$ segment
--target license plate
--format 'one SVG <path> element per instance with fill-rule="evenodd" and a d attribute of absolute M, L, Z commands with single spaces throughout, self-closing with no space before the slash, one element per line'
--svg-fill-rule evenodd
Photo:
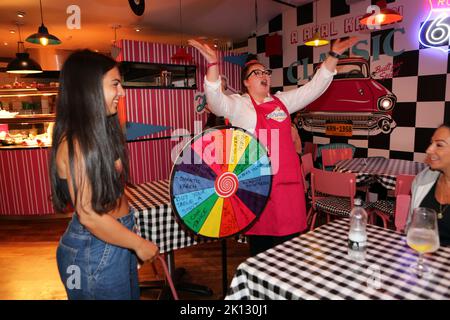
<path fill-rule="evenodd" d="M 328 123 L 330 124 L 326 124 L 326 135 L 337 136 L 352 136 L 352 124 L 332 123 Z"/>

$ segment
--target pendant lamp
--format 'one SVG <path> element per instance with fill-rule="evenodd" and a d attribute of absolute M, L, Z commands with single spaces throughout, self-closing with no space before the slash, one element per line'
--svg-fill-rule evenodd
<path fill-rule="evenodd" d="M 50 35 L 46 26 L 45 26 L 43 21 L 42 4 L 41 0 L 39 0 L 40 2 L 41 21 L 41 25 L 38 29 L 38 32 L 29 36 L 26 40 L 27 42 L 36 44 L 40 44 L 44 46 L 49 45 L 56 45 L 61 44 L 61 40 L 59 39 L 55 36 L 51 34 Z"/>
<path fill-rule="evenodd" d="M 16 58 L 9 63 L 8 63 L 6 72 L 10 73 L 19 74 L 28 74 L 41 73 L 43 72 L 41 66 L 37 62 L 30 58 L 29 59 L 29 54 L 21 51 L 24 51 L 24 44 L 21 40 L 20 29 L 19 23 L 17 25 L 19 33 L 18 49 L 16 54 Z"/>
<path fill-rule="evenodd" d="M 111 47 L 111 57 L 114 59 L 116 59 L 119 55 L 121 51 L 121 48 L 117 46 L 117 29 L 121 28 L 121 25 L 115 24 L 111 27 L 114 29 L 114 41 Z"/>
<path fill-rule="evenodd" d="M 329 44 L 329 41 L 321 37 L 320 33 L 317 27 L 316 26 L 315 32 L 312 38 L 308 39 L 304 44 L 308 46 L 313 46 L 317 47 L 322 46 Z M 318 14 L 317 3 L 319 1 L 315 1 L 315 21 L 313 22 L 317 23 L 318 22 L 317 15 Z"/>
<path fill-rule="evenodd" d="M 181 61 L 186 61 L 191 62 L 193 59 L 192 55 L 188 53 L 186 49 L 183 45 L 183 36 L 182 21 L 181 4 L 181 0 L 179 2 L 179 16 L 180 24 L 181 44 L 181 48 L 179 48 L 171 58 L 171 60 L 178 61 L 183 62 Z"/>
<path fill-rule="evenodd" d="M 398 12 L 392 9 L 387 8 L 387 4 L 385 0 L 377 1 L 377 5 L 380 9 L 378 13 L 368 13 L 359 20 L 361 24 L 365 25 L 369 27 L 376 27 L 393 23 L 399 22 L 403 20 L 403 16 Z"/>

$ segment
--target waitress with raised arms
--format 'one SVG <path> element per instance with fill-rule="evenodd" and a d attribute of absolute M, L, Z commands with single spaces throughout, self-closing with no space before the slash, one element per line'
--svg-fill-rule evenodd
<path fill-rule="evenodd" d="M 329 86 L 334 76 L 339 56 L 348 48 L 358 41 L 355 37 L 343 41 L 335 40 L 329 55 L 311 81 L 299 88 L 285 92 L 278 92 L 274 95 L 270 95 L 271 77 L 271 72 L 254 57 L 250 57 L 242 70 L 241 77 L 243 94 L 225 95 L 221 89 L 221 81 L 219 73 L 217 52 L 207 45 L 193 39 L 189 40 L 189 44 L 197 49 L 208 62 L 208 67 L 204 87 L 209 108 L 214 114 L 228 118 L 232 125 L 248 130 L 256 135 L 267 134 L 266 145 L 268 149 L 273 171 L 272 191 L 266 207 L 259 219 L 246 233 L 249 238 L 251 255 L 255 255 L 300 234 L 307 227 L 305 198 L 299 160 L 297 156 L 291 135 L 291 125 L 290 114 L 298 111 L 305 107 L 319 97 Z"/>

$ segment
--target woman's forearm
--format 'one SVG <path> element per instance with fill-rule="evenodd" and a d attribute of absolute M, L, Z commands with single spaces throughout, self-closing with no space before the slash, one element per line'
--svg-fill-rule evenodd
<path fill-rule="evenodd" d="M 80 223 L 94 235 L 101 240 L 107 243 L 124 248 L 127 248 L 136 251 L 144 240 L 136 234 L 129 230 L 112 216 L 108 214 L 98 214 L 93 212 L 91 213 L 78 213 L 79 215 Z"/>
<path fill-rule="evenodd" d="M 323 63 L 322 67 L 323 66 L 325 66 L 327 69 L 328 70 L 333 73 L 335 72 L 339 59 L 331 56 L 328 56 Z"/>
<path fill-rule="evenodd" d="M 208 67 L 206 77 L 208 81 L 212 82 L 216 82 L 219 78 L 219 65 L 217 64 L 215 64 Z M 216 63 L 218 63 L 217 61 Z"/>

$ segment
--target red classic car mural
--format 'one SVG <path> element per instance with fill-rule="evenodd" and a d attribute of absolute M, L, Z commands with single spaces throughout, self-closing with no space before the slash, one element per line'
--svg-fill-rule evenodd
<path fill-rule="evenodd" d="M 382 85 L 371 77 L 369 65 L 368 61 L 362 58 L 353 57 L 340 59 L 337 68 L 337 72 L 330 86 L 324 94 L 304 109 L 298 115 L 297 126 L 307 131 L 318 132 L 323 132 L 329 134 L 329 129 L 332 133 L 340 124 L 344 124 L 344 129 L 348 134 L 341 135 L 376 135 L 380 133 L 388 134 L 396 127 L 396 123 L 392 118 L 392 111 L 396 102 L 396 96 Z"/>

